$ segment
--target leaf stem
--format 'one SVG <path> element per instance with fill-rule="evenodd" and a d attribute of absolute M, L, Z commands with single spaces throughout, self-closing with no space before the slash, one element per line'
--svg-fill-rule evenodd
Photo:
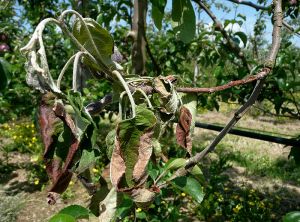
<path fill-rule="evenodd" d="M 111 73 L 114 75 L 118 78 L 119 82 L 121 83 L 125 90 L 129 98 L 130 104 L 131 102 L 132 112 L 132 117 L 134 118 L 136 115 L 136 105 L 133 98 L 132 94 L 129 88 L 127 83 L 125 81 L 121 74 L 116 70 L 115 70 Z"/>

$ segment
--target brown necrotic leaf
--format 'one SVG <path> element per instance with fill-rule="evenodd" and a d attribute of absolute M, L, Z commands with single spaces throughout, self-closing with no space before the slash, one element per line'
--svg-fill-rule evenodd
<path fill-rule="evenodd" d="M 73 121 L 70 115 L 65 112 L 63 104 L 55 102 L 55 97 L 52 93 L 48 93 L 43 96 L 41 104 L 39 111 L 39 121 L 41 130 L 42 138 L 45 147 L 44 156 L 44 160 L 46 163 L 46 170 L 48 175 L 52 182 L 52 184 L 49 191 L 52 192 L 61 193 L 65 191 L 71 179 L 72 174 L 69 170 L 74 156 L 79 146 L 79 142 L 76 138 L 76 129 Z M 70 137 L 68 140 L 64 137 L 65 143 L 61 145 L 58 140 L 59 135 L 61 135 L 65 129 L 71 132 L 70 135 L 63 134 Z M 67 153 L 64 159 L 63 156 L 65 156 L 60 153 Z"/>
<path fill-rule="evenodd" d="M 151 129 L 140 137 L 140 142 L 138 150 L 138 160 L 135 165 L 134 167 L 133 174 L 133 179 L 137 182 L 144 177 L 146 173 L 145 170 L 152 154 L 152 141 L 151 143 L 153 133 L 152 129 Z"/>
<path fill-rule="evenodd" d="M 153 133 L 153 128 L 156 122 L 156 119 L 152 111 L 142 106 L 137 106 L 137 113 L 135 118 L 125 120 L 119 123 L 117 127 L 116 133 L 115 146 L 112 154 L 111 163 L 111 179 L 113 186 L 117 188 L 117 190 L 123 190 L 130 189 L 136 186 L 142 185 L 147 177 L 146 172 L 146 167 L 150 159 L 152 152 L 152 145 L 151 140 Z M 119 183 L 123 177 L 125 183 Z"/>
<path fill-rule="evenodd" d="M 176 129 L 176 138 L 177 142 L 180 146 L 184 148 L 191 154 L 192 146 L 191 132 L 190 130 L 192 122 L 192 115 L 189 110 L 186 107 L 182 106 L 180 110 L 179 122 L 178 123 Z"/>
<path fill-rule="evenodd" d="M 156 193 L 144 188 L 139 188 L 141 189 L 136 189 L 132 190 L 131 195 L 131 196 L 138 207 L 140 207 L 144 209 L 149 207 L 153 201 L 155 197 Z"/>

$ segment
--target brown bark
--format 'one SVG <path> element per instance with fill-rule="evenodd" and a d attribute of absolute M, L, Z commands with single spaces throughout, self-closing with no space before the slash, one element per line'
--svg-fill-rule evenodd
<path fill-rule="evenodd" d="M 132 21 L 132 29 L 130 35 L 133 39 L 132 56 L 132 63 L 133 73 L 136 74 L 140 75 L 144 75 L 145 71 L 146 51 L 146 42 L 144 36 L 144 35 L 146 28 L 146 24 L 147 4 L 147 0 L 134 0 L 134 9 Z"/>

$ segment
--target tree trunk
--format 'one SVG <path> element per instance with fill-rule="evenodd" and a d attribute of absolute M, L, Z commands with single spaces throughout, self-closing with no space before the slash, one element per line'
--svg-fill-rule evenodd
<path fill-rule="evenodd" d="M 131 34 L 130 34 L 133 39 L 132 56 L 132 64 L 133 72 L 134 74 L 143 75 L 145 74 L 146 49 L 146 42 L 144 36 L 144 35 L 146 28 L 146 24 L 147 4 L 147 0 L 134 0 L 134 9 L 132 21 L 132 27 Z"/>

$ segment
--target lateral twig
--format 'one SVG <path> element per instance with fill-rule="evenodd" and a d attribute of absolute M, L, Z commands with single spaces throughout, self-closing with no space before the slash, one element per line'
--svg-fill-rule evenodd
<path fill-rule="evenodd" d="M 218 144 L 224 137 L 255 102 L 262 88 L 264 83 L 264 79 L 259 79 L 257 82 L 255 87 L 251 95 L 246 103 L 242 106 L 240 108 L 234 115 L 234 116 L 223 129 L 216 137 L 209 146 L 202 151 L 196 154 L 192 157 L 188 159 L 184 167 L 179 169 L 169 178 L 167 182 L 159 185 L 160 188 L 166 186 L 169 181 L 174 179 L 180 176 L 186 175 L 191 168 L 197 164 L 201 160 L 210 152 L 214 150 Z M 273 0 L 274 4 L 273 23 L 274 21 L 272 36 L 272 46 L 270 50 L 267 58 L 265 62 L 266 67 L 265 70 L 267 72 L 266 75 L 271 72 L 275 63 L 276 58 L 281 41 L 281 36 L 280 38 L 282 23 L 282 0 Z"/>

